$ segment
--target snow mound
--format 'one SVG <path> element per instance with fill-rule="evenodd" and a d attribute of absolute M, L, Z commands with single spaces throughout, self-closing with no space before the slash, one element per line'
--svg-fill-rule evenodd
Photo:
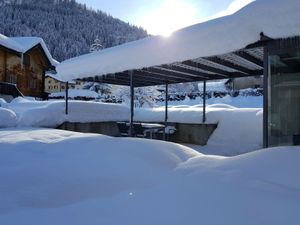
<path fill-rule="evenodd" d="M 11 110 L 4 108 L 0 107 L 0 128 L 12 127 L 16 126 L 17 122 L 17 117 L 15 113 Z"/>
<path fill-rule="evenodd" d="M 295 225 L 299 223 L 300 194 L 299 165 L 300 151 L 299 147 L 284 147 L 263 150 L 235 157 L 205 156 L 180 145 L 158 141 L 126 138 L 112 138 L 101 135 L 85 134 L 48 129 L 17 130 L 3 129 L 0 133 L 0 178 L 1 182 L 0 195 L 0 224 L 29 225 L 35 224 L 52 225 L 63 225 L 67 224 L 78 225 L 86 224 L 90 225 L 103 224 L 120 225 L 118 224 L 148 225 L 152 224 L 195 225 L 200 223 L 214 225 L 231 224 L 258 225 L 262 224 L 283 225 Z"/>
<path fill-rule="evenodd" d="M 219 104 L 221 103 L 217 104 L 208 105 L 207 108 L 217 108 L 232 109 L 236 109 L 236 107 L 226 104 Z"/>
<path fill-rule="evenodd" d="M 65 104 L 64 100 L 48 101 L 33 101 L 20 97 L 13 100 L 8 106 L 11 110 L 15 111 L 18 117 L 18 126 L 23 127 L 31 126 L 34 127 L 45 127 L 54 128 L 66 121 L 82 123 L 87 122 L 117 121 L 123 121 L 128 120 L 129 108 L 123 105 L 116 104 L 95 102 L 77 101 L 69 101 L 69 113 L 67 116 L 65 113 Z"/>
<path fill-rule="evenodd" d="M 2 103 L 3 104 L 6 104 L 7 103 L 5 99 L 1 98 L 0 99 L 0 107 Z"/>
<path fill-rule="evenodd" d="M 33 99 L 29 99 L 22 97 L 19 97 L 12 99 L 13 100 L 9 103 L 13 104 L 24 103 L 34 101 Z"/>
<path fill-rule="evenodd" d="M 161 181 L 180 163 L 194 156 L 200 154 L 190 149 L 176 144 L 148 140 L 113 138 L 102 135 L 83 134 L 56 130 L 43 129 L 25 130 L 15 131 L 1 131 L 0 136 L 1 149 L 0 154 L 0 177 L 4 185 L 0 192 L 1 198 L 0 211 L 13 210 L 20 207 L 29 208 L 39 208 L 60 207 L 93 198 L 107 197 L 126 191 L 135 191 L 150 187 Z M 19 165 L 13 169 L 11 165 Z"/>
<path fill-rule="evenodd" d="M 71 98 L 82 97 L 91 98 L 95 98 L 93 99 L 99 98 L 99 94 L 94 91 L 79 89 L 70 89 L 68 95 Z M 61 97 L 65 97 L 65 92 L 58 92 L 56 93 L 52 93 L 48 96 L 51 98 Z"/>
<path fill-rule="evenodd" d="M 262 131 L 263 121 L 262 123 L 263 116 L 261 109 L 230 109 L 224 110 L 209 111 L 207 116 L 210 121 L 217 120 L 218 122 L 218 126 L 209 139 L 205 148 L 205 152 L 209 154 L 218 154 L 230 156 L 244 153 L 262 148 Z"/>

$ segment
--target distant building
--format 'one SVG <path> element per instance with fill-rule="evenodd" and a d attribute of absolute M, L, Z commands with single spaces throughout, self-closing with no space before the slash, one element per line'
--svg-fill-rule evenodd
<path fill-rule="evenodd" d="M 66 90 L 66 82 L 62 82 L 52 77 L 51 75 L 47 74 L 46 73 L 45 82 L 45 92 L 47 93 L 51 93 L 62 92 Z M 68 85 L 69 89 L 75 89 L 76 87 L 76 82 L 72 81 L 67 83 L 69 84 Z"/>
<path fill-rule="evenodd" d="M 22 93 L 26 96 L 38 97 L 43 99 L 47 97 L 46 93 L 44 92 L 44 88 L 45 72 L 50 69 L 54 68 L 58 63 L 52 57 L 44 42 L 41 38 L 33 37 L 21 37 L 9 38 L 5 36 L 0 34 L 0 81 L 7 82 L 15 84 Z"/>

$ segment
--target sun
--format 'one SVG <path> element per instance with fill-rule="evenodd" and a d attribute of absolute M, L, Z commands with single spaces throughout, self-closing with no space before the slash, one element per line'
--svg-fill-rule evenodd
<path fill-rule="evenodd" d="M 171 36 L 172 32 L 181 28 L 198 22 L 197 19 L 197 11 L 188 1 L 180 0 L 164 0 L 161 4 L 145 13 L 141 19 L 139 23 L 143 27 L 151 34 L 156 35 Z"/>

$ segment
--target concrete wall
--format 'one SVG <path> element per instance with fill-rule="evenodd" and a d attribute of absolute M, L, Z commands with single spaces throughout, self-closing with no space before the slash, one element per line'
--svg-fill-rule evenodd
<path fill-rule="evenodd" d="M 202 145 L 206 145 L 207 142 L 210 136 L 217 127 L 217 124 L 191 124 L 177 123 L 173 124 L 176 128 L 176 133 L 169 135 L 169 141 L 180 143 L 184 143 Z M 106 122 L 84 123 L 76 123 L 67 122 L 58 127 L 58 129 L 74 131 L 88 133 L 98 133 L 116 137 L 120 135 L 117 124 L 116 122 Z"/>
<path fill-rule="evenodd" d="M 120 135 L 117 124 L 116 122 L 103 122 L 83 123 L 79 123 L 65 122 L 56 129 L 59 129 L 73 131 L 87 133 L 97 133 L 112 136 L 120 136 Z"/>
<path fill-rule="evenodd" d="M 175 128 L 176 126 L 176 132 L 172 135 L 170 137 L 170 141 L 171 141 L 178 143 L 184 143 L 202 145 L 206 145 L 208 140 L 210 136 L 217 127 L 217 124 L 192 124 L 176 123 Z"/>

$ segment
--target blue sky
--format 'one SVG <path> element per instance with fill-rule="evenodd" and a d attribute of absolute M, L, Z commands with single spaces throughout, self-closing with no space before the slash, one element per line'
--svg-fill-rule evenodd
<path fill-rule="evenodd" d="M 87 6 L 104 11 L 113 16 L 131 24 L 144 27 L 150 34 L 158 35 L 156 34 L 165 35 L 169 35 L 172 31 L 213 18 L 230 14 L 252 1 L 253 0 L 78 0 L 78 2 L 85 3 Z"/>

